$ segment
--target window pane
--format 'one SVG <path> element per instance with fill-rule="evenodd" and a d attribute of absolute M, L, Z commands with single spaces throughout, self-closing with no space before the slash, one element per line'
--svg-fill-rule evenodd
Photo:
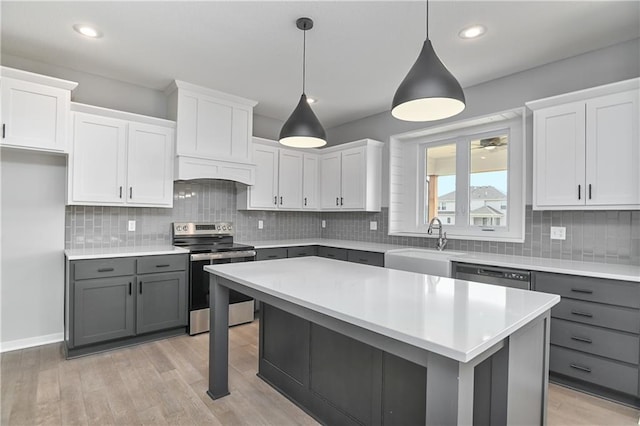
<path fill-rule="evenodd" d="M 427 223 L 434 217 L 439 217 L 442 222 L 446 224 L 455 224 L 455 198 L 456 176 L 456 143 L 432 147 L 426 148 L 426 164 L 425 207 L 425 223 Z"/>
<path fill-rule="evenodd" d="M 498 135 L 496 136 L 472 140 L 470 144 L 470 165 L 469 214 L 470 225 L 486 227 L 503 227 L 507 226 L 508 199 L 507 195 L 508 185 L 508 135 Z"/>

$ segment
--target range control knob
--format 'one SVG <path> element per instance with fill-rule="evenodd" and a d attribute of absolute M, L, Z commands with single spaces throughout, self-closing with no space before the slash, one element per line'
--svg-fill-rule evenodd
<path fill-rule="evenodd" d="M 224 231 L 228 228 L 224 225 L 222 227 L 223 232 Z"/>
<path fill-rule="evenodd" d="M 232 225 L 228 225 L 228 230 L 231 231 L 232 229 Z"/>

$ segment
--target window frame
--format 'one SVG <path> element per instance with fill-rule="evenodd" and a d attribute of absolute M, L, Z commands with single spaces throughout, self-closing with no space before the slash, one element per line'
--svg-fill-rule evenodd
<path fill-rule="evenodd" d="M 428 224 L 422 222 L 427 213 L 426 200 L 426 148 L 456 143 L 456 203 L 455 220 L 453 225 L 443 224 L 443 230 L 447 232 L 447 238 L 487 241 L 523 242 L 525 237 L 526 153 L 525 112 L 524 107 L 492 115 L 432 128 L 391 136 L 389 171 L 390 183 L 389 236 L 401 236 L 434 237 L 427 234 Z M 469 198 L 471 168 L 470 141 L 499 133 L 508 134 L 507 187 L 507 227 L 470 225 Z M 415 194 L 413 201 L 410 194 Z"/>

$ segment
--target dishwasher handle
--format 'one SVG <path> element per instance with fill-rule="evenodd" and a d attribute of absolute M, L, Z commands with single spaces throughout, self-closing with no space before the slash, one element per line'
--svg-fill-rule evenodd
<path fill-rule="evenodd" d="M 488 269 L 479 268 L 474 272 L 478 275 L 488 276 L 493 277 L 502 278 L 505 276 L 504 272 L 500 271 L 486 270 Z"/>

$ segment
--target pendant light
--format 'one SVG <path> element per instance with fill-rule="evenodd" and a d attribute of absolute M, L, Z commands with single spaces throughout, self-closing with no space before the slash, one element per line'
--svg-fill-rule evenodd
<path fill-rule="evenodd" d="M 465 96 L 459 83 L 439 59 L 429 39 L 428 26 L 428 15 L 429 5 L 426 1 L 426 38 L 421 51 L 416 61 L 398 88 L 393 99 L 391 112 L 394 117 L 401 120 L 417 122 L 438 120 L 453 116 L 463 111 L 465 107 Z"/>
<path fill-rule="evenodd" d="M 282 127 L 279 138 L 280 144 L 292 147 L 303 148 L 314 148 L 323 146 L 327 143 L 325 130 L 312 110 L 305 93 L 306 75 L 306 31 L 313 29 L 313 22 L 311 18 L 301 17 L 296 22 L 297 28 L 303 31 L 303 64 L 302 87 L 302 94 L 299 102 L 291 115 Z"/>

